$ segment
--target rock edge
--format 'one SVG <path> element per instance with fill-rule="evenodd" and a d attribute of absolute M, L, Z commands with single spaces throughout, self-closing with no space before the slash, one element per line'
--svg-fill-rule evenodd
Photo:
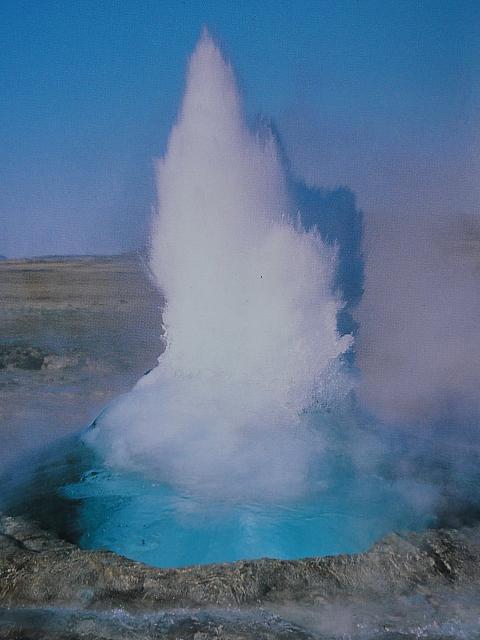
<path fill-rule="evenodd" d="M 2 515 L 0 519 L 0 607 L 68 606 L 83 609 L 102 609 L 119 606 L 131 611 L 146 611 L 164 608 L 219 606 L 233 607 L 285 602 L 320 603 L 339 597 L 383 598 L 387 596 L 406 595 L 415 591 L 426 592 L 445 586 L 455 588 L 475 583 L 480 579 L 480 527 L 466 529 L 432 530 L 404 535 L 390 534 L 363 554 L 300 559 L 291 561 L 266 558 L 232 563 L 204 565 L 175 569 L 159 569 L 131 560 L 109 551 L 88 551 L 64 541 L 21 518 Z"/>

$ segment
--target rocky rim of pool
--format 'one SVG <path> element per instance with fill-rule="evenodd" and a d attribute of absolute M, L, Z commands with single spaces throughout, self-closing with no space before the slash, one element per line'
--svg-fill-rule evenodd
<path fill-rule="evenodd" d="M 367 553 L 286 561 L 266 558 L 257 560 L 173 569 L 158 569 L 128 559 L 109 551 L 84 551 L 25 520 L 2 515 L 0 523 L 0 638 L 83 638 L 87 637 L 130 638 L 176 637 L 213 638 L 287 637 L 292 638 L 378 637 L 399 638 L 419 637 L 421 622 L 425 638 L 456 637 L 455 624 L 467 638 L 466 629 L 478 629 L 480 610 L 480 527 L 430 531 L 403 535 L 391 534 L 377 543 Z M 349 635 L 345 635 L 345 624 L 350 625 Z M 11 635 L 13 621 L 17 635 Z"/>

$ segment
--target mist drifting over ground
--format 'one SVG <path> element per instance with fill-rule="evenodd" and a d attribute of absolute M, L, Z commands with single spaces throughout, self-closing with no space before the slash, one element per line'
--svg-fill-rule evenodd
<path fill-rule="evenodd" d="M 359 390 L 361 398 L 380 418 L 389 422 L 421 424 L 425 425 L 447 421 L 451 426 L 476 425 L 480 416 L 480 403 L 478 392 L 480 385 L 480 343 L 477 326 L 480 311 L 479 274 L 480 223 L 476 217 L 436 215 L 427 211 L 414 216 L 408 215 L 366 225 L 367 260 L 365 292 L 357 316 L 360 326 L 357 348 L 359 366 L 362 372 L 362 380 Z"/>
<path fill-rule="evenodd" d="M 304 492 L 312 462 L 319 456 L 322 445 L 320 432 L 310 427 L 303 411 L 348 389 L 338 359 L 351 346 L 351 335 L 339 336 L 336 317 L 343 304 L 332 293 L 336 256 L 334 247 L 325 245 L 315 227 L 307 232 L 301 228 L 288 195 L 286 178 L 274 137 L 269 131 L 253 132 L 246 125 L 233 72 L 208 34 L 204 32 L 189 64 L 185 94 L 178 120 L 171 134 L 166 155 L 158 164 L 158 212 L 154 220 L 151 248 L 151 269 L 168 302 L 164 313 L 167 347 L 156 368 L 141 380 L 133 390 L 108 409 L 88 436 L 114 467 L 145 471 L 161 480 L 191 489 L 230 495 L 259 495 L 294 496 Z"/>

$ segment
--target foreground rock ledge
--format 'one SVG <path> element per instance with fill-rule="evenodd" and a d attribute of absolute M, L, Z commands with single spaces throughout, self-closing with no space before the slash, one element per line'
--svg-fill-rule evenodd
<path fill-rule="evenodd" d="M 363 554 L 286 561 L 268 559 L 174 569 L 156 569 L 107 551 L 86 551 L 66 542 L 20 518 L 0 516 L 0 607 L 68 606 L 83 609 L 101 609 L 119 607 L 135 612 L 177 607 L 233 607 L 287 602 L 318 603 L 340 597 L 347 598 L 351 596 L 373 599 L 406 595 L 418 591 L 425 593 L 447 587 L 455 589 L 478 583 L 480 576 L 480 527 L 458 530 L 437 530 L 402 536 L 392 533 Z"/>

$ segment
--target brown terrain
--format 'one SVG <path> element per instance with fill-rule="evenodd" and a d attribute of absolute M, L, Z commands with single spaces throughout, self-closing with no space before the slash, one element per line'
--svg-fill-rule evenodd
<path fill-rule="evenodd" d="M 163 349 L 161 315 L 162 298 L 149 279 L 147 271 L 139 256 L 128 255 L 116 257 L 51 258 L 0 261 L 0 425 L 3 450 L 0 454 L 0 467 L 12 462 L 25 452 L 86 426 L 111 398 L 128 389 L 144 372 L 152 367 Z"/>

